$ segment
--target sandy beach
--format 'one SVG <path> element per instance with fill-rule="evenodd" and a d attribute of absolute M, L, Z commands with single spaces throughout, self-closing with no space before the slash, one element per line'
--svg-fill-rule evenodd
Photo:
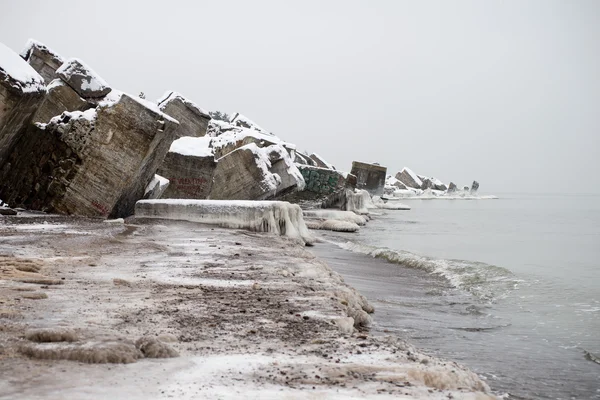
<path fill-rule="evenodd" d="M 183 222 L 156 223 L 143 220 L 112 223 L 89 219 L 28 215 L 4 218 L 0 223 L 0 398 L 56 399 L 61 398 L 366 398 L 492 398 L 487 387 L 475 374 L 456 364 L 426 356 L 397 337 L 372 337 L 369 332 L 371 306 L 363 296 L 344 283 L 341 277 L 294 240 L 243 231 L 214 228 Z"/>

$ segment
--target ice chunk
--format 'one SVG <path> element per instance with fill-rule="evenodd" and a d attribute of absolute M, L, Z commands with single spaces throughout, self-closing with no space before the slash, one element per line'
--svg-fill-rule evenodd
<path fill-rule="evenodd" d="M 191 221 L 237 229 L 247 229 L 253 231 L 271 233 L 302 240 L 305 244 L 312 245 L 315 240 L 308 230 L 304 221 L 301 208 L 297 205 L 279 201 L 215 200 L 187 200 L 166 199 L 162 200 L 144 200 L 136 202 L 135 216 L 139 218 L 152 218 Z"/>
<path fill-rule="evenodd" d="M 347 191 L 346 210 L 354 212 L 360 214 L 369 214 L 369 209 L 373 209 L 377 208 L 373 203 L 370 195 L 368 191 L 364 190 L 358 190 L 358 189 L 353 192 L 351 191 Z"/>
<path fill-rule="evenodd" d="M 348 211 L 337 210 L 329 209 L 316 209 L 312 210 L 304 210 L 303 215 L 308 218 L 315 218 L 327 220 L 332 220 L 350 222 L 359 225 L 365 225 L 367 222 L 367 218 L 364 216 L 355 214 L 354 212 Z"/>

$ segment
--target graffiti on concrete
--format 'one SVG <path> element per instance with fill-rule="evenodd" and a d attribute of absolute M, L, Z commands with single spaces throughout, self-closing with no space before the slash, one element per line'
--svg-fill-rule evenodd
<path fill-rule="evenodd" d="M 173 185 L 174 189 L 180 192 L 194 197 L 198 196 L 202 194 L 206 191 L 208 182 L 204 177 L 196 178 L 176 178 L 172 177 L 168 179 L 170 180 L 170 185 Z"/>
<path fill-rule="evenodd" d="M 320 169 L 316 169 L 304 167 L 299 167 L 306 183 L 305 190 L 321 194 L 329 194 L 334 192 L 338 187 L 339 184 L 344 182 L 340 182 L 340 174 L 335 171 Z"/>

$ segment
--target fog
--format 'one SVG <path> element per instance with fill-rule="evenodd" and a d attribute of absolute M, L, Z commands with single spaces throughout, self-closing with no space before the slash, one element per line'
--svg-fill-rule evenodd
<path fill-rule="evenodd" d="M 18 1 L 0 0 L 0 41 L 19 52 L 30 38 L 36 38 L 65 57 L 81 57 L 113 87 L 135 95 L 143 91 L 148 99 L 157 99 L 167 90 L 176 90 L 208 110 L 240 112 L 302 150 L 316 152 L 342 170 L 349 170 L 353 160 L 381 163 L 391 175 L 406 165 L 421 174 L 464 185 L 477 178 L 483 192 L 600 192 L 600 1 L 354 1 L 344 0 L 288 2 L 274 1 Z"/>

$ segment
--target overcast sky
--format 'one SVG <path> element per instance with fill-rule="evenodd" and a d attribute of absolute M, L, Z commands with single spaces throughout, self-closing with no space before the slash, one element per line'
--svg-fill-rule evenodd
<path fill-rule="evenodd" d="M 432 1 L 349 1 L 246 1 L 125 1 L 0 0 L 0 41 L 19 52 L 30 38 L 38 39 L 65 57 L 80 57 L 115 88 L 155 100 L 167 90 L 177 90 L 206 109 L 241 113 L 301 149 L 317 153 L 342 170 L 349 170 L 353 160 L 381 163 L 393 174 L 406 165 L 418 173 L 463 185 L 479 179 L 483 192 L 556 192 L 569 185 L 579 191 L 600 193 L 600 0 Z"/>

